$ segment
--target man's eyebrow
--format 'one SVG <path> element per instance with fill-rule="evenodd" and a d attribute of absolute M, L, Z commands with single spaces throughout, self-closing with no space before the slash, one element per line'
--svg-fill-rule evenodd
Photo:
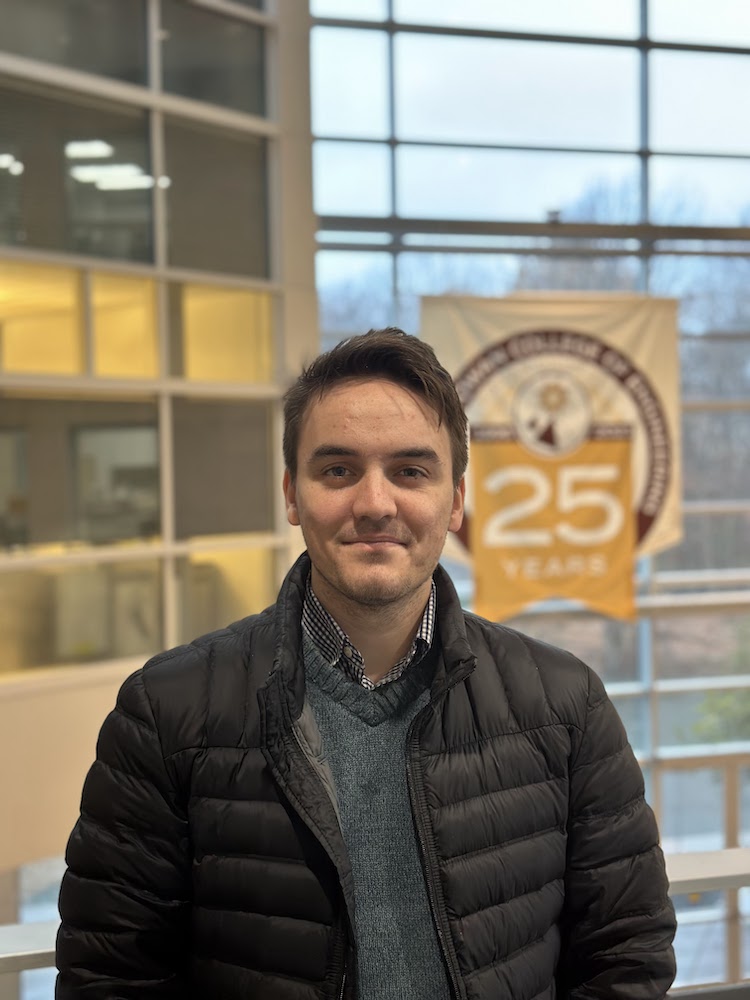
<path fill-rule="evenodd" d="M 309 457 L 308 462 L 311 464 L 319 460 L 331 457 L 354 457 L 357 453 L 354 449 L 350 449 L 334 445 L 322 445 L 317 447 Z"/>
<path fill-rule="evenodd" d="M 388 457 L 392 459 L 408 459 L 425 461 L 440 465 L 442 461 L 434 449 L 423 447 L 407 447 L 391 453 Z M 320 445 L 314 450 L 309 459 L 310 464 L 325 458 L 336 457 L 357 457 L 358 450 L 335 445 Z"/>
<path fill-rule="evenodd" d="M 435 450 L 431 448 L 405 448 L 392 453 L 390 457 L 396 459 L 403 459 L 401 458 L 420 460 L 431 462 L 435 464 L 442 464 L 442 461 Z"/>

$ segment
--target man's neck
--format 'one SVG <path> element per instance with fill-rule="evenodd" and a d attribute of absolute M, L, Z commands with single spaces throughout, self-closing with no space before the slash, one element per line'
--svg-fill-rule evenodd
<path fill-rule="evenodd" d="M 316 597 L 345 633 L 363 657 L 366 675 L 374 684 L 386 675 L 401 658 L 407 654 L 419 627 L 430 595 L 431 580 L 412 595 L 394 605 L 365 606 L 352 601 L 333 590 L 318 576 L 313 572 L 312 585 Z"/>

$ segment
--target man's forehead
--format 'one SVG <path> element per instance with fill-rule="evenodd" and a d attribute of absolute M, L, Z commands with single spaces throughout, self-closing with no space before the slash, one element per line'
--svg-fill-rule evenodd
<path fill-rule="evenodd" d="M 395 408 L 402 408 L 405 403 L 414 405 L 422 412 L 426 420 L 437 427 L 440 423 L 439 416 L 433 406 L 419 393 L 407 386 L 386 378 L 374 377 L 352 377 L 335 382 L 311 400 L 304 414 L 304 419 L 308 419 L 318 410 L 324 409 L 328 412 L 335 409 L 347 410 L 347 415 L 355 418 L 375 397 L 381 405 L 384 398 L 393 402 Z"/>

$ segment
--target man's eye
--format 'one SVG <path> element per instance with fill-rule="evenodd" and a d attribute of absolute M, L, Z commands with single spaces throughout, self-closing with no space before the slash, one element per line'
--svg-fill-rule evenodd
<path fill-rule="evenodd" d="M 335 466 L 326 470 L 325 475 L 335 478 L 341 478 L 345 477 L 348 473 L 347 467 L 342 466 Z"/>
<path fill-rule="evenodd" d="M 415 467 L 408 467 L 401 470 L 401 475 L 407 478 L 419 478 L 424 476 L 424 472 L 420 469 Z"/>

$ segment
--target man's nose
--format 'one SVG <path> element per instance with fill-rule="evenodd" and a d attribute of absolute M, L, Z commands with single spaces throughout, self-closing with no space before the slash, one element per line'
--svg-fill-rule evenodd
<path fill-rule="evenodd" d="M 367 518 L 373 520 L 380 520 L 386 517 L 396 516 L 397 510 L 393 485 L 382 472 L 372 471 L 363 475 L 356 487 L 352 508 L 353 515 L 357 518 Z"/>

